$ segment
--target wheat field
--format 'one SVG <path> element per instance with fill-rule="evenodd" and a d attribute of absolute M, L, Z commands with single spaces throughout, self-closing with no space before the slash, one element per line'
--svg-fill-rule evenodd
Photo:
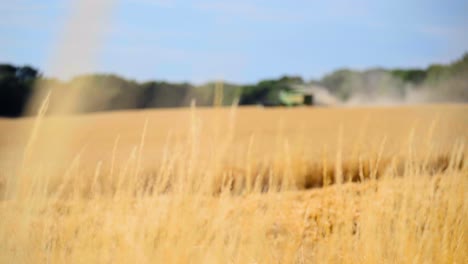
<path fill-rule="evenodd" d="M 260 108 L 253 107 L 201 108 L 119 112 L 72 116 L 44 116 L 0 121 L 0 263 L 466 263 L 468 259 L 468 185 L 467 148 L 468 124 L 467 105 L 421 105 L 415 106 L 360 108 Z"/>

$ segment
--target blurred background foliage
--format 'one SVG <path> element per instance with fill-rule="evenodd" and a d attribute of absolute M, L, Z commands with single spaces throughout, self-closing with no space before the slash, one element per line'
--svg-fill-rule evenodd
<path fill-rule="evenodd" d="M 318 85 L 332 94 L 342 103 L 361 103 L 377 101 L 382 98 L 389 100 L 408 102 L 468 102 L 468 52 L 460 59 L 448 65 L 432 65 L 424 69 L 394 69 L 390 70 L 377 68 L 364 71 L 357 71 L 349 69 L 340 69 L 325 76 L 320 80 L 305 81 L 299 76 L 285 76 L 278 79 L 263 80 L 255 84 L 241 85 L 223 82 L 222 105 L 230 105 L 237 101 L 240 105 L 280 105 L 279 96 L 280 91 L 288 91 L 295 85 Z M 216 82 L 196 86 L 189 83 L 173 83 L 162 81 L 139 82 L 110 74 L 94 74 L 78 76 L 70 80 L 66 81 L 45 77 L 36 69 L 30 66 L 18 66 L 7 64 L 0 64 L 0 116 L 16 117 L 22 114 L 33 92 L 39 89 L 53 89 L 53 96 L 59 101 L 62 93 L 68 89 L 79 89 L 80 93 L 86 96 L 86 103 L 80 110 L 84 112 L 90 112 L 129 109 L 136 109 L 189 106 L 193 99 L 198 106 L 213 106 L 215 99 Z"/>

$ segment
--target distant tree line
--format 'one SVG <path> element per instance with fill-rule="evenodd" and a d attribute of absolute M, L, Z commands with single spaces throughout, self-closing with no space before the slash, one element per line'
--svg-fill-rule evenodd
<path fill-rule="evenodd" d="M 23 114 L 26 106 L 33 93 L 41 89 L 53 87 L 54 91 L 54 96 L 60 100 L 61 94 L 69 89 L 78 89 L 86 98 L 82 107 L 81 112 L 90 112 L 126 109 L 135 109 L 188 106 L 194 99 L 198 106 L 212 106 L 216 96 L 215 82 L 197 86 L 187 83 L 172 83 L 161 81 L 138 82 L 109 74 L 96 74 L 79 76 L 67 81 L 63 81 L 45 77 L 36 69 L 30 66 L 16 66 L 8 64 L 0 64 L 0 116 L 16 117 Z M 287 76 L 277 79 L 261 81 L 255 84 L 247 85 L 240 85 L 224 83 L 221 102 L 222 105 L 230 105 L 234 102 L 244 105 L 262 104 L 267 105 L 279 105 L 279 91 L 291 89 L 295 84 L 313 84 L 322 86 L 343 102 L 349 101 L 357 95 L 363 95 L 369 100 L 381 96 L 388 96 L 396 98 L 404 98 L 410 93 L 416 91 L 425 91 L 428 95 L 428 101 L 468 101 L 468 53 L 450 65 L 432 65 L 425 69 L 372 69 L 365 71 L 355 71 L 347 69 L 338 70 L 325 76 L 321 80 L 306 82 L 300 77 L 294 76 Z"/>
<path fill-rule="evenodd" d="M 16 66 L 4 64 L 0 66 L 0 116 L 17 117 L 23 114 L 26 107 L 34 92 L 39 92 L 43 89 L 52 89 L 52 99 L 50 103 L 59 102 L 66 92 L 73 90 L 79 91 L 81 95 L 86 97 L 80 104 L 79 112 L 92 112 L 131 109 L 160 108 L 189 106 L 193 100 L 197 106 L 211 106 L 215 103 L 216 83 L 208 83 L 198 86 L 187 83 L 172 83 L 161 81 L 138 82 L 110 74 L 95 74 L 79 76 L 65 82 L 55 79 L 43 77 L 37 70 L 29 66 Z M 262 81 L 255 85 L 249 85 L 245 86 L 223 83 L 221 105 L 230 105 L 237 103 L 242 105 L 265 104 L 279 104 L 277 93 L 281 90 L 287 90 L 292 83 L 304 82 L 298 77 L 284 77 L 277 80 L 268 80 Z"/>

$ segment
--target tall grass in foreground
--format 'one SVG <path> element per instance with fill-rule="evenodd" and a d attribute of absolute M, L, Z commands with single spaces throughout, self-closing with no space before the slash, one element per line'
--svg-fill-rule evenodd
<path fill-rule="evenodd" d="M 325 155 L 314 163 L 304 160 L 299 151 L 302 146 L 291 144 L 279 128 L 276 142 L 271 143 L 269 158 L 262 159 L 254 155 L 253 146 L 262 136 L 252 135 L 247 144 L 240 148 L 241 158 L 232 162 L 230 152 L 233 142 L 236 111 L 234 107 L 228 116 L 220 116 L 219 120 L 228 119 L 226 127 L 206 131 L 198 119 L 195 109 L 191 110 L 192 118 L 190 136 L 182 141 L 169 138 L 162 158 L 153 170 L 148 171 L 141 165 L 147 125 L 143 125 L 141 140 L 129 154 L 127 162 L 116 164 L 115 155 L 120 145 L 116 137 L 110 164 L 99 162 L 94 168 L 82 167 L 80 153 L 63 168 L 51 168 L 41 165 L 40 157 L 47 157 L 47 149 L 34 147 L 37 139 L 34 131 L 23 162 L 17 170 L 10 172 L 0 188 L 0 263 L 318 263 L 465 263 L 468 259 L 468 202 L 468 171 L 463 137 L 449 152 L 439 153 L 431 144 L 437 140 L 429 136 L 427 148 L 418 152 L 412 147 L 411 138 L 400 156 L 384 157 L 385 137 L 372 156 L 344 153 L 338 146 L 335 159 L 331 160 Z M 201 133 L 210 133 L 211 144 L 207 146 L 200 143 Z M 35 130 L 40 130 L 41 113 Z M 201 153 L 202 148 L 211 148 L 208 152 Z M 341 131 L 337 140 L 340 147 Z"/>

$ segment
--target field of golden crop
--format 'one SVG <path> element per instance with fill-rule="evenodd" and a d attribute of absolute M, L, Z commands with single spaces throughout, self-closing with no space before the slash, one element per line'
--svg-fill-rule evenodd
<path fill-rule="evenodd" d="M 468 259 L 468 170 L 467 161 L 468 105 L 422 105 L 416 106 L 365 108 L 202 108 L 105 113 L 70 117 L 53 116 L 0 121 L 0 263 L 379 263 L 466 263 Z"/>

